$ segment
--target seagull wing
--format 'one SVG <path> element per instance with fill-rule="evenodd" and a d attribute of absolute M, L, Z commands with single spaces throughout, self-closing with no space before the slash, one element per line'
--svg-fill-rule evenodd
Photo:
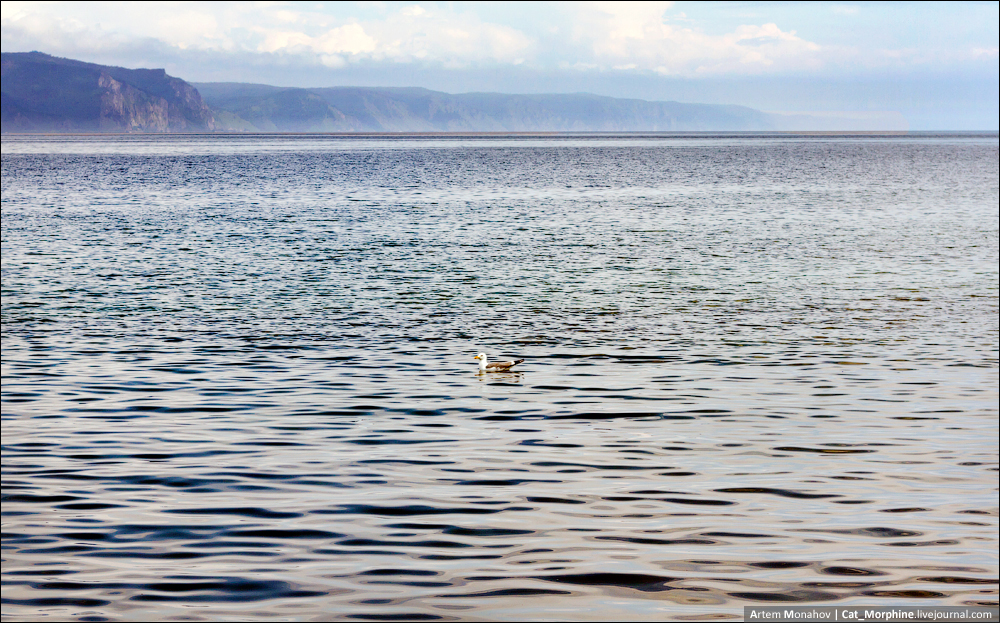
<path fill-rule="evenodd" d="M 488 364 L 486 369 L 493 370 L 501 370 L 508 369 L 524 361 L 524 359 L 520 359 L 515 361 L 493 362 Z"/>

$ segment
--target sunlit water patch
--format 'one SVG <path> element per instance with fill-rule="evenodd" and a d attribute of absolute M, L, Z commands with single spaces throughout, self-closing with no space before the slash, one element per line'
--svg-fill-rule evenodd
<path fill-rule="evenodd" d="M 293 137 L 44 137 L 3 139 L 3 610 L 5 619 L 584 620 L 740 619 L 743 605 L 997 605 L 998 138 L 938 135 L 909 137 L 606 137 L 457 139 Z M 527 359 L 514 372 L 478 375 L 473 354 Z"/>

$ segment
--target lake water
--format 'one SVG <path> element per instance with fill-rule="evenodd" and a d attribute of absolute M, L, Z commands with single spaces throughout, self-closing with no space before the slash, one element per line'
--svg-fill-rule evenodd
<path fill-rule="evenodd" d="M 2 167 L 3 591 L 4 620 L 740 620 L 745 605 L 998 605 L 998 137 L 991 135 L 388 137 L 261 136 L 3 137 Z M 509 373 L 477 374 L 479 353 L 527 360 Z"/>

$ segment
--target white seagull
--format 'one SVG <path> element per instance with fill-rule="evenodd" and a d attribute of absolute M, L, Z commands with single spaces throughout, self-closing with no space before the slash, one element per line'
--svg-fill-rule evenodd
<path fill-rule="evenodd" d="M 509 371 L 512 367 L 525 361 L 524 359 L 520 359 L 512 361 L 508 361 L 488 363 L 486 353 L 479 353 L 474 358 L 480 360 L 479 368 L 481 372 L 502 372 Z"/>

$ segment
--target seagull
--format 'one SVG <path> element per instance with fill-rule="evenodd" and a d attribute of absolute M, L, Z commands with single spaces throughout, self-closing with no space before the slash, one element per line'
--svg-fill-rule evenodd
<path fill-rule="evenodd" d="M 479 368 L 481 372 L 502 372 L 509 371 L 512 367 L 525 361 L 524 359 L 520 359 L 512 361 L 508 361 L 488 363 L 487 360 L 487 355 L 484 353 L 479 353 L 474 358 L 480 360 Z"/>

